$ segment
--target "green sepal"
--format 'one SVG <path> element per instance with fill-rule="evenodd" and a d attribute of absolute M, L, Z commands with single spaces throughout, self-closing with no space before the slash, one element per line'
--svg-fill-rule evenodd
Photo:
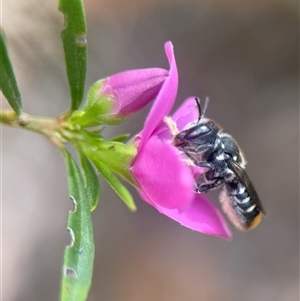
<path fill-rule="evenodd" d="M 0 29 L 0 89 L 14 111 L 19 115 L 21 114 L 22 110 L 21 96 L 18 87 L 14 73 L 13 69 L 7 50 L 2 29 Z"/>
<path fill-rule="evenodd" d="M 71 111 L 78 109 L 83 99 L 86 74 L 86 51 L 87 45 L 86 34 L 87 32 L 85 14 L 82 0 L 59 0 L 59 10 L 64 14 L 65 22 L 65 26 L 61 33 L 65 57 L 67 75 L 70 88 L 71 100 Z"/>
<path fill-rule="evenodd" d="M 133 198 L 130 193 L 114 174 L 105 164 L 98 160 L 95 160 L 91 159 L 94 164 L 102 175 L 103 177 L 115 192 L 131 211 L 135 211 L 136 210 L 136 206 L 134 202 Z"/>
<path fill-rule="evenodd" d="M 103 86 L 106 82 L 106 78 L 93 84 L 90 88 L 88 94 L 87 100 L 82 109 L 73 112 L 69 119 L 70 122 L 77 124 L 82 127 L 88 127 L 100 125 L 114 125 L 118 124 L 126 119 L 125 117 L 118 117 L 112 115 L 114 103 L 114 95 L 109 95 L 107 94 L 103 95 L 102 90 Z"/>
<path fill-rule="evenodd" d="M 67 151 L 63 149 L 63 153 L 66 159 L 68 174 L 69 192 L 71 200 L 73 204 L 73 208 L 69 211 L 67 228 L 70 235 L 70 242 L 65 250 L 63 268 L 63 272 L 61 288 L 61 301 L 82 301 L 86 300 L 91 284 L 92 278 L 94 255 L 95 250 L 94 249 L 93 228 L 90 210 L 90 205 L 87 192 L 79 169 L 74 161 Z"/>
<path fill-rule="evenodd" d="M 100 188 L 98 177 L 94 169 L 88 159 L 87 159 L 82 153 L 80 157 L 81 161 L 82 171 L 82 176 L 84 181 L 85 187 L 90 205 L 90 210 L 91 212 L 95 210 L 99 202 Z"/>
<path fill-rule="evenodd" d="M 119 175 L 131 183 L 132 185 L 137 186 L 136 182 L 132 176 L 130 172 L 131 164 L 135 157 L 137 153 L 137 148 L 130 144 L 126 144 L 116 141 L 96 141 L 96 143 L 86 144 L 82 145 L 82 149 L 86 156 L 95 163 L 95 162 L 99 161 L 103 163 L 110 169 L 115 173 Z"/>

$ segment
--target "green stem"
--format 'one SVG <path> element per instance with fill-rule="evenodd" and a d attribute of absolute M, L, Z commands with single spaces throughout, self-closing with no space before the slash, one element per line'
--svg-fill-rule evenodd
<path fill-rule="evenodd" d="M 41 134 L 46 137 L 49 141 L 57 147 L 62 148 L 64 144 L 68 142 L 68 141 L 80 139 L 80 136 L 78 132 L 68 128 L 64 118 L 60 117 L 55 119 L 51 118 L 38 117 L 34 117 L 24 113 L 18 116 L 14 111 L 10 110 L 0 111 L 0 122 L 6 125 L 11 127 L 24 129 L 35 132 Z"/>

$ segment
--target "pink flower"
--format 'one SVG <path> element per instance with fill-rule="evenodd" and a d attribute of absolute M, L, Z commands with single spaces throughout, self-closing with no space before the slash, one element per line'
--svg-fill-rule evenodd
<path fill-rule="evenodd" d="M 184 226 L 196 231 L 204 233 L 223 237 L 229 239 L 231 234 L 223 217 L 219 210 L 202 194 L 198 194 L 194 192 L 195 184 L 194 174 L 190 166 L 186 164 L 177 148 L 171 144 L 171 135 L 163 120 L 164 117 L 168 116 L 174 104 L 177 93 L 178 83 L 178 75 L 176 63 L 173 50 L 173 46 L 171 42 L 165 43 L 165 50 L 170 66 L 169 75 L 162 86 L 147 118 L 143 129 L 135 138 L 133 142 L 137 147 L 138 152 L 132 163 L 131 172 L 137 183 L 139 192 L 143 199 L 154 207 L 161 213 L 177 221 Z M 194 99 L 188 98 L 172 117 L 176 123 L 179 130 L 183 129 L 190 123 L 197 119 L 198 113 L 195 104 Z"/>

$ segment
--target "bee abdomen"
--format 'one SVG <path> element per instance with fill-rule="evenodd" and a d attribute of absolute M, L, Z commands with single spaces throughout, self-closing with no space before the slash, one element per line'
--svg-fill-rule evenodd
<path fill-rule="evenodd" d="M 226 185 L 220 195 L 220 200 L 222 204 L 224 212 L 226 213 L 228 217 L 236 227 L 242 230 L 248 230 L 253 228 L 257 226 L 261 220 L 262 214 L 261 212 L 255 203 L 251 198 L 251 196 L 247 193 L 246 189 L 239 189 L 244 192 L 233 194 L 232 191 L 232 185 Z M 237 189 L 243 187 L 236 187 Z M 234 191 L 237 192 L 237 190 Z"/>

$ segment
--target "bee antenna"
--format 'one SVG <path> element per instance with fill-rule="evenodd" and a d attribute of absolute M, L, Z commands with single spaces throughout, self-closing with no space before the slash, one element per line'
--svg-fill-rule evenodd
<path fill-rule="evenodd" d="M 198 97 L 195 97 L 196 104 L 197 104 L 199 114 L 198 123 L 200 122 L 203 117 L 204 119 L 205 113 L 206 112 L 209 102 L 209 98 L 208 95 L 205 99 L 204 109 L 203 110 L 201 109 L 200 100 Z"/>
<path fill-rule="evenodd" d="M 195 99 L 198 109 L 199 116 L 198 119 L 198 123 L 200 121 L 202 116 L 202 112 L 200 103 L 200 99 L 197 97 L 195 97 Z"/>
<path fill-rule="evenodd" d="M 209 103 L 209 98 L 210 97 L 206 96 L 205 101 L 202 117 L 204 117 Z"/>

